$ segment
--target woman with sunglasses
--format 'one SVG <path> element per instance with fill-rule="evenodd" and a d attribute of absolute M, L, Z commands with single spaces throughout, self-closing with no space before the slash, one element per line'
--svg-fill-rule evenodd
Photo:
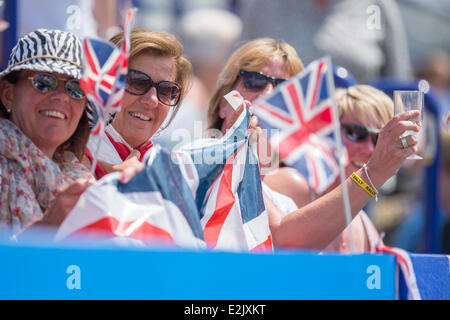
<path fill-rule="evenodd" d="M 0 237 L 10 238 L 15 237 L 31 226 L 58 226 L 76 203 L 83 192 L 95 181 L 87 169 L 80 161 L 83 157 L 90 131 L 87 110 L 87 100 L 80 87 L 82 46 L 77 36 L 67 32 L 56 30 L 38 29 L 20 38 L 17 44 L 12 50 L 7 67 L 0 75 Z M 137 172 L 142 169 L 142 165 L 130 163 L 122 181 L 127 182 Z"/>
<path fill-rule="evenodd" d="M 348 162 L 345 168 L 346 177 L 350 177 L 352 173 L 364 167 L 374 152 L 380 131 L 393 116 L 393 102 L 385 93 L 373 87 L 365 85 L 358 85 L 343 89 L 336 89 L 335 98 L 341 125 L 341 134 L 348 157 Z M 289 168 L 282 168 L 275 174 L 266 176 L 265 182 L 274 189 L 292 198 L 299 208 L 304 206 L 323 195 L 333 190 L 340 185 L 339 176 L 335 181 L 323 194 L 315 194 L 306 181 L 296 170 Z M 333 251 L 338 251 L 342 253 L 349 253 L 349 229 L 351 229 L 356 252 L 370 252 L 378 240 L 379 235 L 375 227 L 365 212 L 361 210 L 352 221 L 350 228 L 347 228 L 328 245 L 324 250 Z"/>
<path fill-rule="evenodd" d="M 284 176 L 276 173 L 277 179 L 267 175 L 263 179 L 270 187 L 264 186 L 264 197 L 269 215 L 269 224 L 275 246 L 324 250 L 346 227 L 345 213 L 342 198 L 342 186 L 338 185 L 320 198 L 312 199 L 305 179 L 293 169 L 287 168 L 278 170 L 285 172 Z M 236 116 L 234 111 L 222 97 L 233 89 L 239 91 L 246 100 L 252 101 L 261 95 L 272 91 L 275 85 L 303 70 L 303 66 L 294 49 L 286 43 L 270 39 L 256 39 L 237 49 L 229 59 L 220 76 L 215 93 L 209 106 L 208 115 L 209 129 L 219 129 L 223 134 L 231 125 Z M 354 168 L 357 175 L 377 189 L 389 178 L 395 174 L 409 155 L 417 151 L 417 141 L 415 137 L 408 138 L 408 147 L 404 149 L 399 137 L 406 130 L 420 130 L 414 123 L 408 120 L 417 116 L 417 111 L 394 116 L 378 134 L 377 146 L 369 159 L 354 159 L 356 165 L 362 165 L 361 161 L 365 160 L 370 178 L 366 175 L 364 168 Z M 370 199 L 371 195 L 349 178 L 345 181 L 350 197 L 350 206 L 352 217 L 355 217 Z M 258 147 L 263 150 L 268 144 L 261 132 L 258 137 Z M 342 118 L 352 124 L 362 124 L 351 118 Z M 380 123 L 370 124 L 375 129 L 381 129 Z M 362 139 L 352 131 L 353 139 Z M 279 185 L 284 187 L 276 191 Z M 285 192 L 286 189 L 293 192 Z"/>
<path fill-rule="evenodd" d="M 99 178 L 121 166 L 123 162 L 136 158 L 141 161 L 153 145 L 150 139 L 161 127 L 167 117 L 168 119 L 166 126 L 172 121 L 178 110 L 182 99 L 185 94 L 191 72 L 191 64 L 183 55 L 183 45 L 170 33 L 151 31 L 142 29 L 136 29 L 131 32 L 130 41 L 129 71 L 125 81 L 125 90 L 121 110 L 113 116 L 112 122 L 105 129 L 105 133 L 99 137 L 100 141 L 100 147 L 97 151 L 98 139 L 90 139 L 84 163 L 90 166 L 93 160 L 92 153 L 98 152 L 99 163 L 96 167 L 96 177 Z M 119 33 L 110 40 L 118 47 L 122 44 L 123 34 Z"/>
<path fill-rule="evenodd" d="M 20 38 L 17 44 L 12 50 L 7 67 L 0 75 L 0 173 L 2 181 L 0 191 L 0 235 L 8 237 L 17 235 L 38 220 L 41 224 L 57 224 L 62 221 L 65 201 L 70 201 L 86 189 L 91 183 L 89 171 L 80 163 L 90 131 L 86 110 L 87 102 L 78 81 L 81 77 L 81 61 L 82 49 L 80 40 L 73 34 L 57 30 L 38 29 Z"/>

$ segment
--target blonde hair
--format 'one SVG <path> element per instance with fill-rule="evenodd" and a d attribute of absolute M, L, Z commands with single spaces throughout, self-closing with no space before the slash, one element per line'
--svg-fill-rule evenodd
<path fill-rule="evenodd" d="M 369 126 L 371 120 L 375 120 L 381 122 L 381 126 L 383 126 L 394 116 L 394 108 L 392 99 L 383 92 L 369 85 L 356 85 L 344 89 L 340 88 L 335 90 L 335 98 L 340 120 L 344 117 L 345 114 L 350 114 L 358 118 L 364 126 Z"/>
<path fill-rule="evenodd" d="M 236 83 L 241 69 L 254 68 L 264 65 L 270 58 L 277 57 L 283 57 L 288 66 L 291 77 L 304 70 L 304 66 L 295 49 L 286 42 L 268 38 L 260 38 L 246 43 L 235 51 L 228 60 L 224 68 L 219 76 L 215 91 L 210 101 L 208 112 L 208 128 L 220 129 L 223 121 L 219 116 L 220 102 L 225 94 L 232 90 Z"/>
<path fill-rule="evenodd" d="M 173 112 L 171 117 L 166 126 L 167 127 L 171 122 L 178 111 L 182 101 L 186 94 L 191 84 L 192 66 L 188 59 L 183 55 L 184 47 L 173 34 L 143 29 L 135 29 L 131 31 L 130 38 L 130 52 L 129 61 L 133 60 L 134 57 L 143 52 L 148 52 L 148 53 L 156 56 L 173 58 L 176 69 L 176 74 L 175 81 L 181 89 L 181 95 L 178 103 Z M 110 39 L 116 46 L 120 47 L 123 41 L 123 32 L 119 32 Z"/>

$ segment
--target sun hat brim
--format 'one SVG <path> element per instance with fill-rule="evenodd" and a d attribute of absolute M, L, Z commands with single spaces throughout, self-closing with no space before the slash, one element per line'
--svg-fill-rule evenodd
<path fill-rule="evenodd" d="M 4 78 L 7 75 L 15 71 L 26 70 L 43 72 L 52 73 L 56 73 L 66 75 L 72 78 L 81 79 L 81 66 L 77 65 L 70 61 L 57 57 L 34 57 L 26 61 L 20 62 L 10 66 L 0 73 L 0 79 Z"/>

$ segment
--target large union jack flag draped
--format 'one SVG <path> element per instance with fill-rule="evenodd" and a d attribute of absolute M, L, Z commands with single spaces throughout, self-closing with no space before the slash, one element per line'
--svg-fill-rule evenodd
<path fill-rule="evenodd" d="M 282 83 L 270 94 L 262 97 L 254 102 L 254 112 L 258 116 L 260 125 L 267 130 L 271 145 L 278 150 L 281 159 L 288 165 L 297 169 L 307 180 L 310 186 L 316 193 L 321 194 L 334 182 L 339 173 L 338 154 L 338 139 L 340 139 L 338 117 L 334 102 L 330 60 L 326 58 L 312 62 L 305 70 L 289 80 Z"/>
<path fill-rule="evenodd" d="M 272 243 L 267 213 L 264 203 L 257 156 L 248 139 L 249 113 L 245 109 L 224 137 L 220 139 L 201 139 L 176 151 L 170 153 L 156 145 L 144 160 L 146 167 L 127 184 L 119 184 L 119 173 L 107 175 L 82 194 L 77 204 L 61 225 L 56 235 L 56 241 L 77 237 L 103 240 L 136 245 L 153 245 L 161 243 L 184 247 L 239 251 L 272 251 Z"/>

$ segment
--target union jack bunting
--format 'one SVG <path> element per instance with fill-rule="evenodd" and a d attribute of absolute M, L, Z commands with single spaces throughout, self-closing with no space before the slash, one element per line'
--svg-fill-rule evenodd
<path fill-rule="evenodd" d="M 93 124 L 91 135 L 98 135 L 103 128 L 105 115 L 108 111 L 108 101 L 113 93 L 117 90 L 116 85 L 118 68 L 122 65 L 125 58 L 120 50 L 111 43 L 106 41 L 91 39 L 85 39 L 83 44 L 84 48 L 84 54 L 83 75 L 80 84 L 93 108 Z"/>
<path fill-rule="evenodd" d="M 408 252 L 400 248 L 390 247 L 379 241 L 375 247 L 375 253 L 382 253 L 393 254 L 396 258 L 396 265 L 403 277 L 405 284 L 407 290 L 405 299 L 410 300 L 421 300 L 421 294 L 419 290 L 413 265 L 410 256 Z M 396 298 L 399 299 L 400 298 L 400 294 L 398 286 L 396 288 Z"/>
<path fill-rule="evenodd" d="M 267 214 L 264 204 L 258 161 L 248 141 L 249 114 L 246 108 L 225 136 L 220 139 L 209 139 L 199 140 L 177 151 L 170 153 L 156 145 L 144 160 L 146 167 L 127 184 L 123 185 L 118 182 L 119 174 L 109 174 L 88 189 L 82 196 L 75 207 L 62 223 L 56 235 L 56 240 L 62 240 L 77 236 L 84 238 L 99 237 L 104 240 L 137 245 L 153 245 L 161 243 L 190 248 L 208 248 L 220 250 L 247 251 L 272 250 L 272 245 Z"/>
<path fill-rule="evenodd" d="M 334 87 L 331 73 L 331 63 L 325 58 L 313 62 L 305 68 L 303 72 L 277 86 L 271 94 L 263 96 L 253 103 L 254 107 L 254 113 L 258 116 L 261 127 L 266 129 L 271 144 L 279 153 L 281 159 L 289 166 L 296 168 L 307 180 L 310 186 L 316 193 L 321 194 L 334 182 L 339 173 L 339 165 L 338 161 L 340 137 L 339 130 L 339 121 L 334 101 L 333 93 Z"/>

